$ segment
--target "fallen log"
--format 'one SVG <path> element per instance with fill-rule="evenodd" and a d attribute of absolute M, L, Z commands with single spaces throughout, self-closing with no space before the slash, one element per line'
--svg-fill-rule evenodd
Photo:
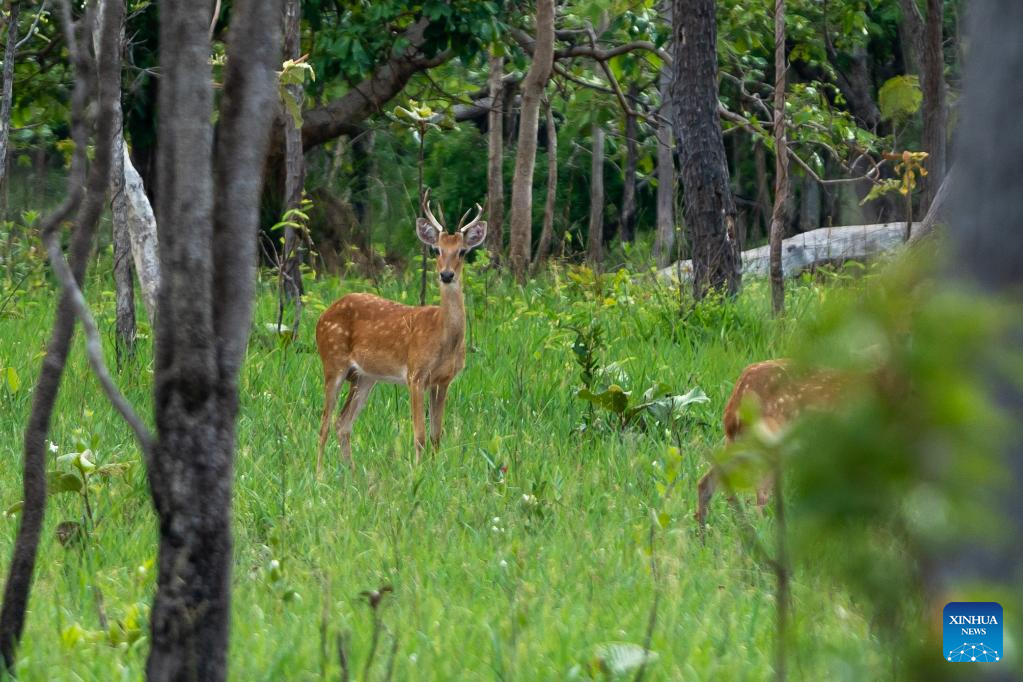
<path fill-rule="evenodd" d="M 782 245 L 782 267 L 785 278 L 795 277 L 807 269 L 851 260 L 866 261 L 903 246 L 906 222 L 889 223 L 821 228 L 805 232 L 783 240 Z M 742 252 L 742 269 L 744 277 L 767 277 L 769 273 L 769 246 L 765 245 Z M 684 260 L 658 270 L 660 277 L 676 278 L 680 272 L 684 282 L 692 278 L 692 260 Z"/>

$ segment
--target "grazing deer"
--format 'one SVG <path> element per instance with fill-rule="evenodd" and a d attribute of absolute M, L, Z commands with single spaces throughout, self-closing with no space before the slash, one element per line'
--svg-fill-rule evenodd
<path fill-rule="evenodd" d="M 465 366 L 465 312 L 461 276 L 464 258 L 469 251 L 482 243 L 486 235 L 487 222 L 480 219 L 483 210 L 477 203 L 476 216 L 467 224 L 463 224 L 471 211 L 464 213 L 455 234 L 448 234 L 430 210 L 427 194 L 422 201 L 425 218 L 417 218 L 416 231 L 419 239 L 437 253 L 437 268 L 440 282 L 441 302 L 439 306 L 408 306 L 368 294 L 349 294 L 336 301 L 321 315 L 316 327 L 316 340 L 323 367 L 325 387 L 325 402 L 321 423 L 316 474 L 322 472 L 322 458 L 330 421 L 342 383 L 347 380 L 350 385 L 347 398 L 336 422 L 336 432 L 343 455 L 354 468 L 351 449 L 352 425 L 365 405 L 373 386 L 378 382 L 407 384 L 410 393 L 417 463 L 425 443 L 424 393 L 429 390 L 432 443 L 437 447 L 441 438 L 444 406 L 449 384 Z"/>
<path fill-rule="evenodd" d="M 723 419 L 726 442 L 733 443 L 749 425 L 742 422 L 741 409 L 744 400 L 749 396 L 758 402 L 760 423 L 769 431 L 776 432 L 807 409 L 826 409 L 833 405 L 846 386 L 848 377 L 833 371 L 816 371 L 804 376 L 792 377 L 789 362 L 785 360 L 769 360 L 750 365 L 743 370 L 725 407 Z M 718 470 L 714 466 L 698 482 L 698 504 L 696 519 L 701 528 L 705 523 L 709 502 L 718 483 Z M 773 486 L 773 476 L 769 474 L 763 478 L 757 487 L 757 506 L 762 509 Z"/>

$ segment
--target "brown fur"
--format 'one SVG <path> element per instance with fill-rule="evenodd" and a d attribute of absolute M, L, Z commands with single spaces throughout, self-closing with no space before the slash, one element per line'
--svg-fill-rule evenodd
<path fill-rule="evenodd" d="M 835 403 L 846 383 L 836 371 L 818 371 L 796 378 L 791 376 L 790 365 L 787 360 L 775 359 L 749 365 L 741 374 L 725 407 L 723 420 L 726 442 L 731 443 L 741 436 L 746 427 L 741 418 L 741 405 L 748 395 L 758 401 L 761 424 L 774 433 L 807 409 L 814 408 L 826 409 Z M 698 482 L 698 504 L 696 519 L 700 527 L 704 525 L 710 500 L 718 483 L 718 471 L 713 467 Z M 773 476 L 767 475 L 757 487 L 757 506 L 763 508 L 774 483 Z"/>
<path fill-rule="evenodd" d="M 352 425 L 365 405 L 372 387 L 378 382 L 405 383 L 410 391 L 417 462 L 425 445 L 424 393 L 429 390 L 432 441 L 436 448 L 441 438 L 444 405 L 449 384 L 465 366 L 465 310 L 461 283 L 463 259 L 467 251 L 480 243 L 485 235 L 486 223 L 481 221 L 475 232 L 468 232 L 476 223 L 455 234 L 447 234 L 433 229 L 427 221 L 419 220 L 420 238 L 438 249 L 437 270 L 439 275 L 453 273 L 452 281 L 440 284 L 441 302 L 439 306 L 408 306 L 368 294 L 350 294 L 336 301 L 321 315 L 316 328 L 316 342 L 323 366 L 325 389 L 325 403 L 321 421 L 317 467 L 318 475 L 322 470 L 323 451 L 329 434 L 329 425 L 342 383 L 349 381 L 349 392 L 336 423 L 336 432 L 343 456 L 352 464 L 351 445 Z"/>

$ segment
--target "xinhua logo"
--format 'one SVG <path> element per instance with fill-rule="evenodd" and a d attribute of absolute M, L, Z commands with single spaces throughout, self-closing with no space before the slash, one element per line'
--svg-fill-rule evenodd
<path fill-rule="evenodd" d="M 943 653 L 946 660 L 952 662 L 996 662 L 1001 660 L 1003 641 L 1003 610 L 1000 604 L 993 602 L 950 602 L 945 607 L 943 613 Z"/>

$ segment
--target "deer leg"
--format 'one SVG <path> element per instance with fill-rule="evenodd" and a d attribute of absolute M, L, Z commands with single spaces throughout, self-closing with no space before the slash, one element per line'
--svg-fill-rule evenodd
<path fill-rule="evenodd" d="M 438 448 L 441 440 L 443 419 L 446 397 L 448 388 L 447 384 L 432 386 L 430 392 L 430 423 L 431 438 L 434 448 Z"/>
<path fill-rule="evenodd" d="M 416 463 L 419 463 L 421 452 L 425 444 L 425 435 L 424 388 L 423 383 L 418 381 L 410 381 L 409 386 L 415 443 L 416 457 Z"/>
<path fill-rule="evenodd" d="M 714 493 L 717 482 L 717 471 L 713 468 L 698 481 L 698 506 L 696 514 L 696 519 L 701 530 L 705 523 L 710 500 Z"/>
<path fill-rule="evenodd" d="M 354 422 L 364 407 L 375 383 L 357 375 L 350 379 L 350 387 L 346 402 L 337 419 L 336 430 L 343 457 L 347 460 L 350 467 L 354 470 L 354 464 L 351 448 L 351 435 Z"/>
<path fill-rule="evenodd" d="M 774 476 L 768 474 L 760 483 L 757 488 L 757 505 L 758 511 L 762 513 L 765 506 L 774 486 Z"/>
<path fill-rule="evenodd" d="M 337 399 L 343 379 L 343 375 L 339 374 L 336 376 L 329 376 L 325 377 L 325 398 L 320 430 L 317 461 L 317 477 L 321 476 L 323 455 L 325 444 L 329 434 L 329 426 L 333 412 L 336 406 Z"/>

